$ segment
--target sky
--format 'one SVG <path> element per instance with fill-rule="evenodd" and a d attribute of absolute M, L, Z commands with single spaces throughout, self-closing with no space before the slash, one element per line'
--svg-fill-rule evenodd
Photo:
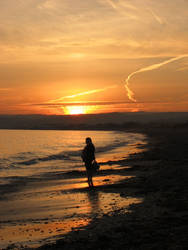
<path fill-rule="evenodd" d="M 154 112 L 179 111 L 188 111 L 188 0 L 71 0 L 0 0 L 0 7 L 0 114 L 69 114 L 119 112 L 150 111 Z"/>

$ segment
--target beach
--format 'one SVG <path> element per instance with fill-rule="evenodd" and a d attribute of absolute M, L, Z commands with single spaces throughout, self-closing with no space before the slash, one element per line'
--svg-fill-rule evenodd
<path fill-rule="evenodd" d="M 133 177 L 132 173 L 125 171 L 130 168 L 129 164 L 124 167 L 120 162 L 126 159 L 133 153 L 140 152 L 144 150 L 143 146 L 148 142 L 144 134 L 121 131 L 80 131 L 72 130 L 66 131 L 60 130 L 56 131 L 28 130 L 0 130 L 0 146 L 1 150 L 0 165 L 0 249 L 10 248 L 15 249 L 26 248 L 30 247 L 35 248 L 48 243 L 53 243 L 64 235 L 78 228 L 83 228 L 91 223 L 94 218 L 100 218 L 104 215 L 111 213 L 119 209 L 127 209 L 130 204 L 141 202 L 142 198 L 130 196 L 126 198 L 121 196 L 119 192 L 115 192 L 109 189 L 106 191 L 104 187 L 119 183 L 123 180 L 127 180 Z M 81 152 L 85 144 L 85 139 L 88 135 L 92 137 L 96 147 L 96 156 L 101 166 L 100 170 L 94 176 L 94 184 L 97 190 L 90 190 L 88 186 L 85 166 L 81 159 Z"/>
<path fill-rule="evenodd" d="M 78 228 L 63 237 L 55 243 L 43 246 L 39 250 L 50 249 L 139 249 L 148 250 L 152 249 L 177 250 L 182 250 L 187 249 L 188 218 L 187 209 L 188 205 L 187 194 L 187 185 L 188 173 L 187 169 L 188 161 L 188 129 L 185 127 L 171 128 L 159 128 L 161 127 L 139 131 L 148 135 L 147 151 L 131 155 L 127 160 L 120 163 L 124 165 L 130 164 L 132 168 L 125 170 L 135 177 L 129 179 L 118 184 L 110 185 L 101 188 L 106 192 L 111 192 L 118 193 L 123 197 L 142 197 L 142 202 L 129 207 L 128 213 L 121 209 L 105 215 L 100 218 L 93 218 L 89 225 L 81 230 Z M 96 187 L 95 192 L 99 191 Z"/>
<path fill-rule="evenodd" d="M 128 158 L 119 160 L 116 170 L 116 175 L 126 177 L 113 182 L 110 178 L 112 170 L 108 169 L 107 172 L 100 173 L 104 181 L 98 182 L 94 189 L 90 190 L 86 187 L 77 188 L 76 193 L 81 196 L 87 194 L 92 211 L 92 215 L 82 220 L 76 216 L 68 221 L 72 226 L 72 230 L 66 233 L 62 231 L 61 224 L 54 219 L 49 222 L 48 217 L 44 222 L 43 235 L 45 231 L 58 232 L 53 237 L 45 236 L 47 237 L 38 248 L 25 245 L 10 244 L 7 249 L 39 249 L 39 250 L 52 249 L 144 249 L 143 250 L 156 249 L 182 250 L 187 248 L 188 219 L 187 208 L 188 203 L 187 196 L 187 181 L 188 173 L 187 169 L 188 161 L 188 130 L 186 127 L 178 128 L 159 128 L 137 129 L 137 133 L 145 134 L 147 138 L 147 144 L 138 146 L 143 150 L 130 154 Z M 30 234 L 41 234 L 41 224 L 37 225 L 35 221 L 32 227 L 27 228 Z M 117 161 L 112 160 L 107 163 L 113 166 Z M 83 206 L 79 206 L 73 209 L 83 211 Z M 99 177 L 94 177 L 94 184 L 96 179 Z"/>

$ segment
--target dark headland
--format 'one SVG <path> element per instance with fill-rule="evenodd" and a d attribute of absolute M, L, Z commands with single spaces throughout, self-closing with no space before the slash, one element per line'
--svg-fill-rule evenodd
<path fill-rule="evenodd" d="M 47 130 L 76 129 L 83 129 L 81 130 L 92 129 L 94 130 L 99 129 L 105 129 L 109 130 L 122 129 L 131 129 L 153 127 L 171 127 L 188 124 L 188 112 L 129 112 L 125 113 L 116 113 L 94 114 L 72 115 L 0 115 L 0 129 L 43 129 Z"/>

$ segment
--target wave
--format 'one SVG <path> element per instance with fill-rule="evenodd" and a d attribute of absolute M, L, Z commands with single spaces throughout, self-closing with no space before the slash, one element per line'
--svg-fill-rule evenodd
<path fill-rule="evenodd" d="M 81 151 L 67 151 L 67 152 L 56 154 L 50 155 L 45 157 L 41 157 L 35 158 L 28 160 L 20 162 L 17 164 L 24 165 L 32 165 L 36 164 L 40 162 L 56 160 L 69 160 L 74 161 L 74 158 L 71 157 L 79 157 L 81 155 Z M 119 147 L 125 146 L 128 143 L 124 142 L 116 142 L 116 143 L 102 147 L 98 147 L 96 151 L 96 153 L 102 153 L 110 151 Z"/>
<path fill-rule="evenodd" d="M 19 162 L 16 164 L 23 165 L 33 165 L 38 163 L 41 162 L 56 160 L 69 160 L 70 158 L 69 156 L 61 153 L 57 154 L 51 155 L 45 157 L 41 157 L 35 158 L 28 160 L 20 162 Z"/>
<path fill-rule="evenodd" d="M 96 151 L 97 153 L 101 153 L 110 151 L 120 147 L 126 146 L 128 143 L 129 142 L 116 142 L 116 143 L 109 145 L 104 146 L 102 147 L 98 147 Z"/>
<path fill-rule="evenodd" d="M 0 169 L 3 169 L 1 170 L 5 169 L 10 168 L 11 164 L 12 166 L 12 161 L 10 159 L 2 158 L 0 160 Z"/>
<path fill-rule="evenodd" d="M 0 162 L 0 169 L 11 168 L 15 168 L 21 166 L 29 166 L 37 164 L 41 162 L 47 162 L 51 161 L 62 160 L 74 162 L 78 162 L 78 158 L 81 154 L 81 150 L 77 150 L 73 151 L 67 151 L 56 154 L 47 155 L 38 157 L 36 152 L 22 152 L 18 155 L 14 155 L 6 159 L 1 157 Z M 96 147 L 96 154 L 99 153 L 105 153 L 120 147 L 126 146 L 129 142 L 130 141 L 114 141 L 114 143 L 107 145 Z M 41 152 L 39 152 L 38 155 L 41 155 Z"/>

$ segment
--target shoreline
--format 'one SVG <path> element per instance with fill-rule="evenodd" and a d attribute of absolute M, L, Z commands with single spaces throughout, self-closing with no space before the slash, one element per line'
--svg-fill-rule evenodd
<path fill-rule="evenodd" d="M 40 246 L 37 250 L 54 249 L 132 249 L 141 249 L 145 250 L 154 249 L 164 249 L 181 250 L 186 249 L 187 245 L 188 222 L 187 205 L 187 181 L 188 173 L 187 169 L 188 161 L 188 128 L 150 128 L 148 129 L 132 130 L 132 132 L 145 133 L 149 139 L 147 147 L 147 151 L 131 155 L 129 159 L 121 162 L 122 165 L 127 163 L 131 165 L 129 172 L 136 176 L 119 184 L 115 184 L 103 187 L 103 191 L 119 192 L 122 197 L 143 197 L 143 202 L 138 204 L 130 205 L 128 213 L 124 213 L 122 210 L 106 215 L 101 218 L 94 218 L 91 223 L 83 229 L 73 231 L 56 241 L 56 243 Z"/>
<path fill-rule="evenodd" d="M 101 192 L 99 188 L 94 192 L 90 192 L 86 179 L 85 167 L 79 159 L 75 158 L 76 161 L 70 157 L 69 161 L 59 161 L 59 152 L 56 156 L 51 150 L 47 157 L 37 153 L 33 154 L 27 153 L 17 155 L 21 158 L 12 158 L 12 162 L 19 163 L 22 159 L 23 167 L 18 164 L 18 169 L 10 169 L 10 173 L 11 177 L 4 178 L 8 182 L 1 186 L 1 209 L 0 248 L 18 249 L 31 247 L 35 248 L 50 242 L 57 240 L 59 236 L 67 233 L 80 226 L 85 226 L 90 222 L 93 217 L 99 217 L 110 212 L 126 206 L 139 200 L 130 198 L 128 199 L 121 197 L 119 193 L 115 193 L 108 188 Z M 95 185 L 98 187 L 109 186 L 120 181 L 120 180 L 132 177 L 132 174 L 127 174 L 119 163 L 131 153 L 137 152 L 143 150 L 137 147 L 146 143 L 144 135 L 129 134 L 125 132 L 112 132 L 107 131 L 101 132 L 90 132 L 98 143 L 97 149 L 100 153 L 97 156 L 98 161 L 101 162 L 101 170 L 94 178 Z M 24 150 L 32 153 L 35 147 L 30 150 L 34 140 L 30 140 L 30 134 L 26 133 L 21 134 L 21 138 L 26 136 L 28 146 Z M 82 133 L 77 131 L 74 135 L 82 138 L 87 132 Z M 50 137 L 53 146 L 53 140 L 58 134 L 52 133 Z M 73 133 L 59 133 L 68 138 Z M 70 155 L 79 152 L 71 148 Z M 41 133 L 37 133 L 31 134 L 33 138 Z M 14 134 L 19 137 L 17 133 L 11 131 L 10 135 Z M 17 152 L 23 152 L 22 147 Z M 18 146 L 20 141 L 16 140 Z M 23 171 L 27 172 L 22 176 Z M 35 165 L 38 161 L 40 165 Z M 51 161 L 54 157 L 55 156 L 55 160 Z M 46 133 L 41 136 L 43 138 Z M 7 134 L 8 138 L 12 138 Z"/>

